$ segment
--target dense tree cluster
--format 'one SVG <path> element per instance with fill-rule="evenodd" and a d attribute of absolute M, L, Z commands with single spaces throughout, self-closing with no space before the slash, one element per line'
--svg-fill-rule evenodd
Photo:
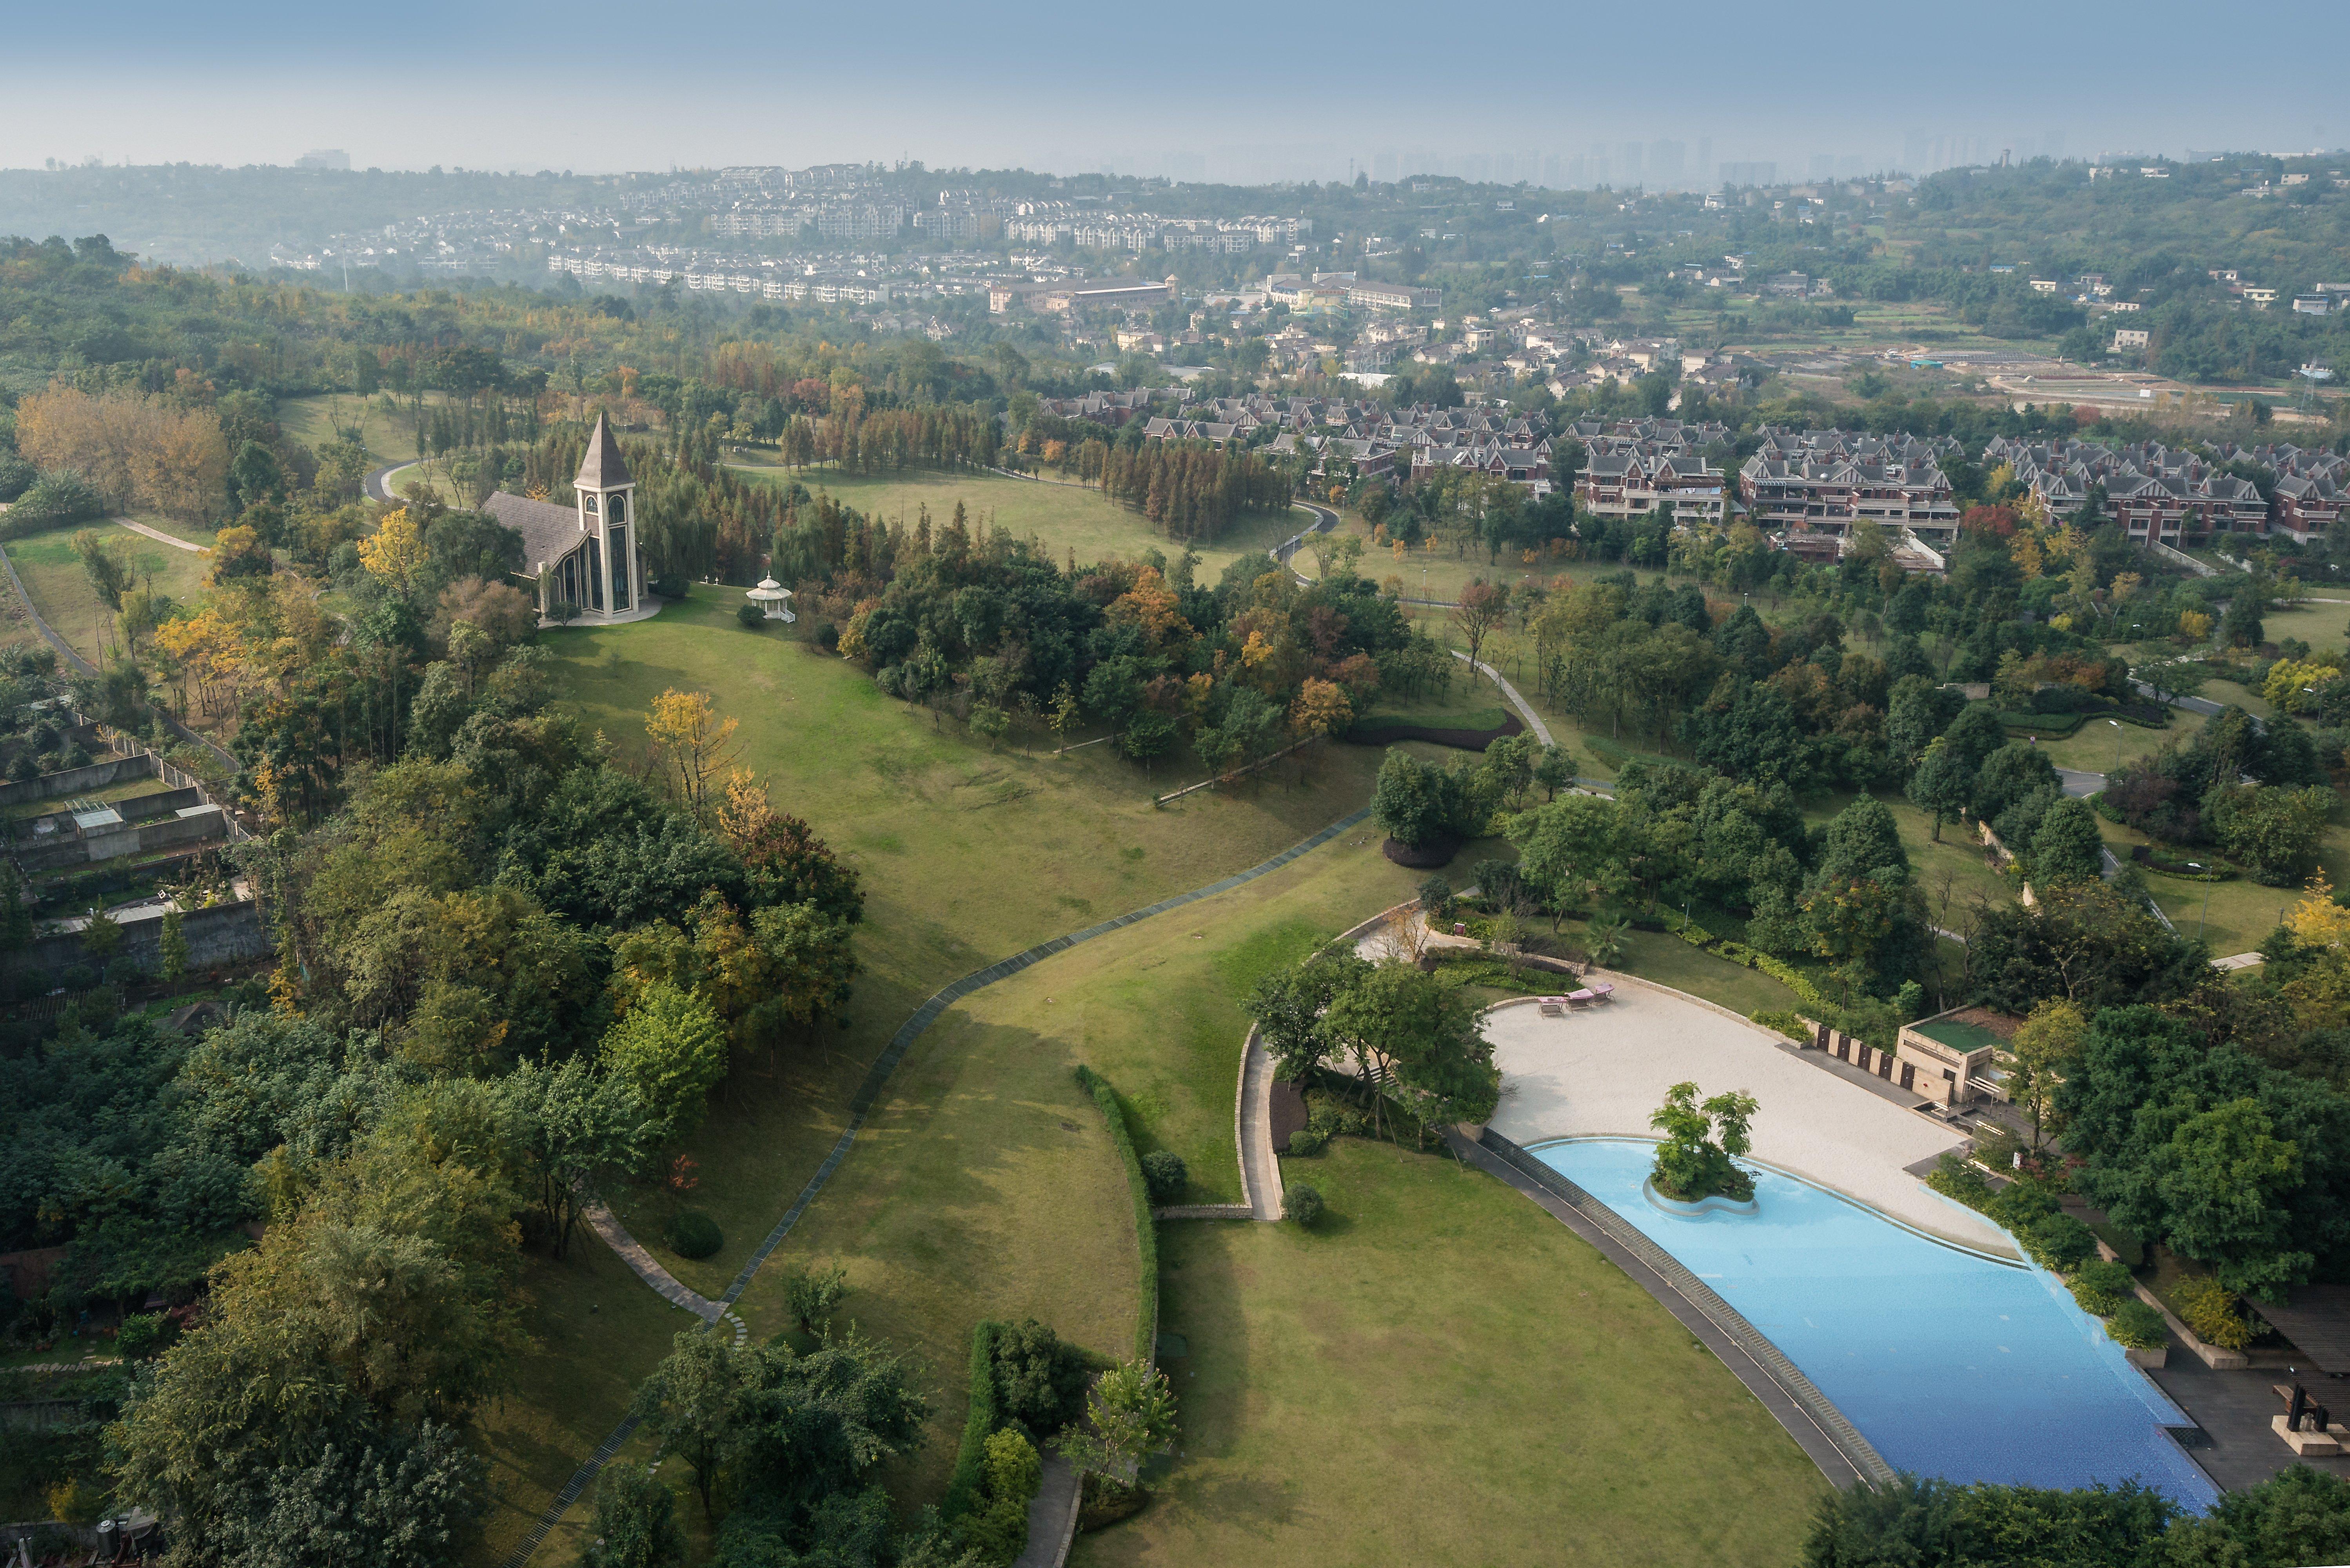
<path fill-rule="evenodd" d="M 1278 465 L 1229 443 L 1221 450 L 1201 441 L 1159 441 L 1130 448 L 1123 444 L 1107 452 L 1097 476 L 1104 494 L 1139 510 L 1171 539 L 1186 544 L 1216 538 L 1241 513 L 1285 511 L 1291 504 L 1291 477 Z"/>

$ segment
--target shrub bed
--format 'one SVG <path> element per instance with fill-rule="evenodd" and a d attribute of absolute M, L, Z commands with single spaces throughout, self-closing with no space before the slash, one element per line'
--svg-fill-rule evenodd
<path fill-rule="evenodd" d="M 1087 1065 L 1080 1064 L 1074 1070 L 1078 1083 L 1090 1094 L 1107 1122 L 1114 1144 L 1127 1170 L 1138 1238 L 1139 1304 L 1133 1358 L 1146 1366 L 1154 1365 L 1159 1311 L 1159 1265 L 1154 1219 L 1149 1187 L 1118 1096 L 1108 1082 Z"/>
<path fill-rule="evenodd" d="M 712 1256 L 723 1247 L 723 1233 L 714 1220 L 699 1210 L 684 1210 L 673 1216 L 665 1228 L 665 1240 L 671 1251 L 680 1257 L 696 1261 Z"/>

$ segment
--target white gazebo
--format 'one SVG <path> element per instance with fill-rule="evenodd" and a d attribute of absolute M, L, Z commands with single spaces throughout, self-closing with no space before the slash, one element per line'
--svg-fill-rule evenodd
<path fill-rule="evenodd" d="M 788 607 L 788 602 L 793 597 L 792 591 L 784 588 L 771 577 L 764 577 L 754 587 L 746 591 L 746 597 L 763 607 L 766 619 L 777 619 L 788 623 L 795 621 L 795 618 Z"/>

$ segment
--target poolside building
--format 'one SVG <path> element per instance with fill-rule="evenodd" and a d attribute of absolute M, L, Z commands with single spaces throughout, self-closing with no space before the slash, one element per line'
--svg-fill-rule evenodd
<path fill-rule="evenodd" d="M 1898 1037 L 1896 1053 L 1902 1087 L 1939 1104 L 1954 1106 L 1984 1101 L 2007 1101 L 1996 1059 L 2014 1034 L 2019 1020 L 1980 1007 L 1968 1005 L 1903 1026 Z"/>

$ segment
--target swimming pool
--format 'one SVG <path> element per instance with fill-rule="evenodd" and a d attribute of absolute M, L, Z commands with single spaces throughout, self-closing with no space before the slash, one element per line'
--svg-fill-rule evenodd
<path fill-rule="evenodd" d="M 1774 1343 L 1896 1469 L 1961 1481 L 1988 1480 L 2058 1488 L 2135 1479 L 2192 1509 L 2209 1509 L 2218 1491 L 2159 1427 L 2192 1424 L 2044 1270 L 2007 1265 L 1925 1238 L 1863 1207 L 1780 1172 L 1756 1168 L 1758 1212 L 1678 1216 L 1657 1208 L 1642 1192 L 1656 1146 L 1634 1140 L 1589 1138 L 1546 1144 L 1529 1150 L 1663 1247 Z"/>

